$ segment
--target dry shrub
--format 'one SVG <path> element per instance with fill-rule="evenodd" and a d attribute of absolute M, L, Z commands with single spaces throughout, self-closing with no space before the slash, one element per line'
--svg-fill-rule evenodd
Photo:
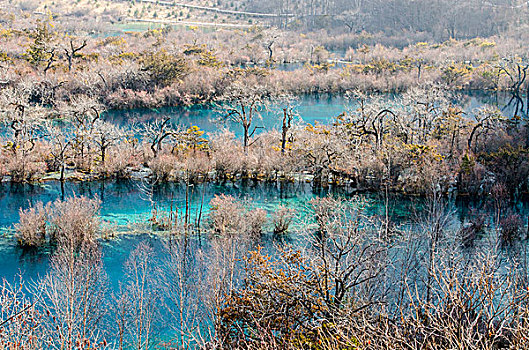
<path fill-rule="evenodd" d="M 237 234 L 242 226 L 242 214 L 244 210 L 241 203 L 237 201 L 233 197 L 226 195 L 217 195 L 210 201 L 211 210 L 209 216 L 210 225 L 216 234 L 222 236 L 231 236 Z"/>
<path fill-rule="evenodd" d="M 130 168 L 138 168 L 141 164 L 141 158 L 138 152 L 131 143 L 121 143 L 107 150 L 106 160 L 104 164 L 100 164 L 97 169 L 102 174 L 119 178 L 124 178 L 128 177 Z"/>
<path fill-rule="evenodd" d="M 17 182 L 23 182 L 30 181 L 39 175 L 44 173 L 45 166 L 45 162 L 39 162 L 35 160 L 27 159 L 22 159 L 22 157 L 14 157 L 9 159 L 8 163 L 6 164 L 7 172 L 11 177 L 12 181 Z"/>
<path fill-rule="evenodd" d="M 42 202 L 38 202 L 36 205 L 25 210 L 20 209 L 19 213 L 20 217 L 19 222 L 15 224 L 16 237 L 19 244 L 25 247 L 38 247 L 43 245 L 46 241 L 46 212 Z"/>
<path fill-rule="evenodd" d="M 275 129 L 258 135 L 254 143 L 249 150 L 249 165 L 254 173 L 256 178 L 270 180 L 275 180 L 279 174 L 288 174 L 292 172 L 292 165 L 288 162 L 289 158 L 288 156 L 281 154 L 280 144 L 281 136 Z"/>
<path fill-rule="evenodd" d="M 100 222 L 98 214 L 101 202 L 98 198 L 90 199 L 83 196 L 80 197 L 74 196 L 64 201 L 58 200 L 45 206 L 40 202 L 34 206 L 20 212 L 20 221 L 15 226 L 18 241 L 21 246 L 37 247 L 41 246 L 47 242 L 53 243 L 70 245 L 74 247 L 78 247 L 85 243 L 93 243 L 96 238 L 96 234 L 99 229 Z"/>
<path fill-rule="evenodd" d="M 99 228 L 100 222 L 98 214 L 100 209 L 101 202 L 98 198 L 92 199 L 82 196 L 74 196 L 64 201 L 55 201 L 49 208 L 48 218 L 50 225 L 50 232 L 52 240 L 62 243 L 73 243 L 74 246 L 79 246 L 84 242 L 92 242 L 96 239 L 96 234 Z"/>
<path fill-rule="evenodd" d="M 197 150 L 195 151 L 191 151 L 185 154 L 182 159 L 178 165 L 178 168 L 183 174 L 189 182 L 194 183 L 208 178 L 209 172 L 213 169 L 213 165 L 211 160 L 206 151 Z"/>
<path fill-rule="evenodd" d="M 521 217 L 517 214 L 512 214 L 505 217 L 500 220 L 501 239 L 504 244 L 513 244 L 517 241 L 521 239 L 521 229 L 523 226 L 523 222 Z"/>
<path fill-rule="evenodd" d="M 216 93 L 225 89 L 226 82 L 221 71 L 207 67 L 201 67 L 199 74 L 195 73 L 192 73 L 177 84 L 171 87 L 171 91 L 173 94 L 178 93 L 176 97 L 169 95 L 168 100 L 171 101 L 177 100 L 184 105 L 199 102 L 210 101 L 214 99 Z"/>
<path fill-rule="evenodd" d="M 449 164 L 437 150 L 435 145 L 409 145 L 408 149 L 406 169 L 400 173 L 397 181 L 400 188 L 407 193 L 421 194 L 425 194 L 434 186 L 436 186 L 445 193 L 448 191 L 449 187 L 455 183 L 454 175 Z M 420 149 L 419 153 L 416 149 Z"/>
<path fill-rule="evenodd" d="M 154 176 L 161 181 L 165 181 L 170 179 L 175 168 L 177 162 L 177 158 L 171 154 L 164 153 L 160 154 L 149 162 L 149 167 L 152 171 Z"/>
<path fill-rule="evenodd" d="M 265 210 L 258 208 L 251 210 L 245 212 L 244 222 L 246 223 L 245 230 L 248 235 L 254 237 L 260 237 L 263 233 L 263 227 L 267 220 L 267 214 Z"/>
<path fill-rule="evenodd" d="M 288 208 L 284 206 L 279 206 L 274 213 L 272 217 L 273 229 L 274 234 L 278 235 L 282 235 L 287 234 L 290 226 L 293 220 L 296 213 L 295 209 Z"/>
<path fill-rule="evenodd" d="M 117 89 L 105 97 L 105 101 L 106 105 L 110 108 L 116 109 L 120 109 L 147 108 L 152 108 L 159 107 L 163 105 L 163 100 L 160 100 L 161 96 L 156 96 L 148 92 L 143 90 L 137 91 L 130 89 Z"/>
<path fill-rule="evenodd" d="M 211 209 L 209 216 L 209 220 L 210 226 L 215 234 L 222 237 L 244 236 L 253 237 L 259 237 L 263 232 L 263 226 L 266 221 L 266 212 L 262 209 L 256 209 L 252 210 L 246 209 L 244 203 L 237 200 L 231 196 L 227 195 L 217 195 L 210 201 Z"/>
<path fill-rule="evenodd" d="M 305 348 L 309 349 L 319 341 L 324 340 L 329 334 L 321 335 L 320 339 L 313 339 L 310 333 L 315 335 L 322 325 L 318 323 L 317 318 L 323 319 L 330 311 L 323 299 L 313 287 L 318 284 L 319 274 L 311 268 L 310 263 L 297 251 L 290 250 L 282 252 L 281 261 L 275 261 L 258 250 L 245 257 L 245 277 L 243 285 L 229 294 L 223 308 L 219 310 L 217 329 L 218 341 L 228 348 L 260 348 L 259 344 L 273 344 L 272 349 Z M 282 269 L 282 263 L 288 264 L 286 269 Z M 253 335 L 245 336 L 249 330 Z"/>
<path fill-rule="evenodd" d="M 0 157 L 1 166 L 4 176 L 10 176 L 12 181 L 17 182 L 23 182 L 30 181 L 45 173 L 47 166 L 45 161 L 46 157 L 46 153 L 43 145 L 40 144 L 35 146 L 34 150 L 25 154 L 19 153 L 15 153 L 6 150 L 2 150 Z"/>
<path fill-rule="evenodd" d="M 234 133 L 226 130 L 225 130 L 217 134 L 212 135 L 210 143 L 213 163 L 218 177 L 224 177 L 233 174 L 240 173 L 245 168 L 245 157 L 242 145 L 235 137 Z"/>

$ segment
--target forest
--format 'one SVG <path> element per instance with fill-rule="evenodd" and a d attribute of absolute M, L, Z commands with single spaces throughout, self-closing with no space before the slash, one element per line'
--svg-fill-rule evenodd
<path fill-rule="evenodd" d="M 0 349 L 331 349 L 523 349 L 529 347 L 529 77 L 529 3 L 515 0 L 395 0 L 143 1 L 89 0 L 66 1 L 0 0 Z"/>

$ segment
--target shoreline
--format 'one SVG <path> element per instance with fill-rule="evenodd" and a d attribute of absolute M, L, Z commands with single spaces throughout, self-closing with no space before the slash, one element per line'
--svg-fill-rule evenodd
<path fill-rule="evenodd" d="M 189 181 L 188 186 L 215 184 L 219 185 L 232 184 L 253 184 L 258 185 L 269 184 L 273 185 L 294 184 L 310 184 L 313 189 L 336 189 L 347 190 L 348 194 L 355 195 L 369 194 L 384 195 L 386 188 L 364 187 L 352 187 L 354 180 L 344 181 L 334 181 L 330 180 L 319 183 L 314 181 L 315 174 L 309 172 L 279 175 L 274 179 L 263 176 L 245 176 L 241 174 L 217 176 L 213 170 L 208 175 L 195 177 L 199 181 Z M 22 182 L 12 181 L 6 176 L 0 180 L 0 184 L 19 185 L 34 185 L 50 183 L 57 183 L 62 184 L 83 183 L 92 184 L 100 182 L 126 181 L 135 182 L 152 181 L 152 186 L 163 186 L 173 184 L 186 186 L 185 171 L 178 172 L 180 176 L 173 176 L 167 179 L 152 179 L 153 171 L 148 168 L 133 171 L 127 177 L 92 175 L 76 171 L 66 174 L 63 182 L 58 178 L 59 172 L 46 174 L 37 179 Z M 474 195 L 468 192 L 460 192 L 453 187 L 448 190 L 440 192 L 443 197 L 452 200 L 482 200 L 491 198 L 491 194 Z M 410 198 L 428 198 L 429 193 L 407 192 L 392 186 L 387 189 L 388 194 Z M 529 199 L 529 192 L 521 192 L 516 197 L 509 200 L 514 203 L 524 202 Z"/>

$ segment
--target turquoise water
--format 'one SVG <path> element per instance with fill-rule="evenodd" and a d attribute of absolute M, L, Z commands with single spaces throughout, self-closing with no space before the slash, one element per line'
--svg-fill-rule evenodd
<path fill-rule="evenodd" d="M 173 183 L 157 186 L 152 189 L 152 197 L 145 194 L 144 185 L 137 181 L 106 181 L 102 182 L 78 183 L 70 182 L 64 184 L 64 195 L 59 182 L 49 182 L 38 184 L 0 184 L 0 251 L 0 276 L 11 279 L 18 273 L 34 279 L 46 271 L 49 251 L 29 252 L 17 248 L 13 233 L 13 226 L 19 219 L 19 210 L 39 202 L 47 203 L 56 199 L 74 195 L 100 199 L 102 203 L 101 208 L 101 217 L 104 227 L 118 233 L 117 237 L 103 242 L 105 260 L 109 263 L 109 273 L 116 265 L 120 271 L 122 264 L 115 263 L 124 261 L 135 244 L 144 239 L 153 237 L 148 221 L 152 214 L 152 201 L 156 202 L 159 215 L 163 216 L 171 207 L 178 208 L 181 213 L 185 210 L 185 186 Z M 189 190 L 191 207 L 191 221 L 196 219 L 204 194 L 204 219 L 209 211 L 208 203 L 217 194 L 227 194 L 249 202 L 253 205 L 271 212 L 280 204 L 298 209 L 301 214 L 309 200 L 317 196 L 326 195 L 326 191 L 312 191 L 310 184 L 299 183 L 295 184 L 272 185 L 262 184 L 251 185 L 235 184 L 220 185 L 216 184 L 199 185 Z M 158 239 L 155 234 L 153 239 Z"/>
<path fill-rule="evenodd" d="M 195 106 L 187 108 L 181 107 L 166 107 L 158 109 L 114 110 L 107 112 L 105 118 L 108 120 L 121 125 L 126 125 L 132 121 L 139 123 L 144 123 L 160 118 L 171 117 L 174 123 L 186 127 L 193 125 L 197 125 L 203 130 L 209 133 L 215 132 L 222 128 L 228 128 L 236 133 L 240 133 L 239 126 L 232 122 L 225 122 L 219 121 L 221 114 L 205 104 L 204 106 Z M 342 97 L 323 97 L 305 96 L 299 102 L 297 110 L 299 120 L 309 123 L 326 123 L 332 120 L 347 109 L 350 105 L 346 99 Z M 278 112 L 264 110 L 260 115 L 263 117 L 254 119 L 254 125 L 265 128 L 257 131 L 267 130 L 279 127 L 281 122 Z"/>
<path fill-rule="evenodd" d="M 231 130 L 238 136 L 243 135 L 240 125 L 230 121 L 221 121 L 221 115 L 219 111 L 214 109 L 209 105 L 197 105 L 189 107 L 166 107 L 154 109 L 112 110 L 106 112 L 104 116 L 106 120 L 125 127 L 129 126 L 133 123 L 139 125 L 159 119 L 170 117 L 173 123 L 185 128 L 194 125 L 198 126 L 207 133 L 214 133 L 225 128 Z M 355 103 L 342 96 L 316 95 L 306 95 L 299 98 L 295 109 L 297 116 L 296 121 L 300 123 L 330 123 L 343 112 L 356 107 Z M 514 102 L 509 103 L 512 96 L 507 93 L 491 93 L 483 91 L 470 91 L 454 95 L 453 103 L 459 106 L 469 115 L 476 109 L 487 105 L 499 107 L 505 116 L 512 117 L 516 109 Z M 260 118 L 254 118 L 253 125 L 258 127 L 256 134 L 268 130 L 281 128 L 282 112 L 276 106 L 272 106 L 267 110 L 262 110 Z M 384 99 L 390 104 L 395 103 L 396 94 L 383 94 Z M 1 133 L 10 133 L 11 129 L 4 127 L 0 128 Z M 526 111 L 528 106 L 524 106 Z"/>
<path fill-rule="evenodd" d="M 134 246 L 142 240 L 156 241 L 163 240 L 164 235 L 153 231 L 147 220 L 152 216 L 152 202 L 156 203 L 160 218 L 172 208 L 177 208 L 181 214 L 185 209 L 186 190 L 184 185 L 173 183 L 155 186 L 148 196 L 144 190 L 145 186 L 139 181 L 119 180 L 121 181 L 101 181 L 86 183 L 69 182 L 64 184 L 64 196 L 59 182 L 48 182 L 34 185 L 26 184 L 0 184 L 0 276 L 11 280 L 19 273 L 30 278 L 35 278 L 45 273 L 50 251 L 45 249 L 37 252 L 24 251 L 16 246 L 13 227 L 14 223 L 18 222 L 20 208 L 24 209 L 37 202 L 47 203 L 56 199 L 74 195 L 100 199 L 102 225 L 106 230 L 116 233 L 115 238 L 101 239 L 107 271 L 111 277 L 114 276 L 114 283 L 118 282 L 123 263 Z M 296 240 L 296 231 L 302 229 L 307 220 L 310 209 L 309 200 L 331 194 L 351 198 L 360 196 L 365 203 L 367 215 L 380 218 L 384 212 L 384 198 L 376 194 L 357 195 L 345 189 L 314 189 L 309 183 L 250 183 L 240 183 L 217 184 L 213 183 L 197 185 L 189 189 L 190 207 L 190 222 L 194 222 L 199 214 L 199 207 L 203 204 L 202 225 L 204 228 L 209 210 L 209 203 L 215 195 L 224 194 L 246 201 L 248 206 L 265 209 L 270 216 L 280 204 L 296 210 L 296 216 L 292 229 L 291 239 Z M 421 211 L 423 199 L 395 196 L 390 199 L 390 214 L 393 221 L 400 225 L 413 224 Z M 460 201 L 449 204 L 456 208 L 456 222 L 464 222 L 470 208 L 480 208 L 486 211 L 490 210 L 485 202 Z M 527 203 L 521 202 L 513 209 L 523 215 L 527 214 Z M 266 236 L 271 236 L 272 228 L 270 224 L 265 227 Z"/>
<path fill-rule="evenodd" d="M 238 135 L 242 135 L 240 126 L 232 122 L 222 122 L 218 119 L 222 116 L 208 105 L 185 107 L 167 107 L 156 109 L 112 110 L 106 113 L 106 119 L 120 125 L 126 126 L 133 121 L 140 124 L 169 116 L 175 124 L 185 127 L 196 125 L 208 133 L 216 132 L 222 128 L 227 128 L 233 131 Z M 330 123 L 339 115 L 349 109 L 354 108 L 355 104 L 342 96 L 308 95 L 300 97 L 296 110 L 298 115 L 298 121 L 306 123 Z M 474 109 L 487 105 L 496 106 L 501 109 L 506 116 L 513 116 L 515 109 L 515 104 L 509 104 L 511 96 L 507 93 L 490 93 L 482 91 L 472 91 L 456 94 L 452 103 L 460 106 L 466 113 L 471 114 Z M 254 119 L 254 125 L 261 127 L 256 133 L 280 127 L 281 120 L 280 115 L 272 106 L 272 111 L 265 111 L 261 112 L 262 118 Z M 386 94 L 384 96 L 388 103 L 393 103 L 396 95 Z"/>

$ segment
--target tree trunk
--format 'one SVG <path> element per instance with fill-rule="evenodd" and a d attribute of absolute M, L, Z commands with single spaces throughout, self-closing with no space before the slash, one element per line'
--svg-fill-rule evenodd
<path fill-rule="evenodd" d="M 247 156 L 248 152 L 249 134 L 249 127 L 248 125 L 244 125 L 244 133 L 243 144 L 244 152 Z"/>
<path fill-rule="evenodd" d="M 282 155 L 283 154 L 285 153 L 286 145 L 286 139 L 288 130 L 287 121 L 287 110 L 285 109 L 283 109 L 284 114 L 283 118 L 282 129 L 281 151 Z"/>
<path fill-rule="evenodd" d="M 65 167 L 64 162 L 62 162 L 60 172 L 60 181 L 62 182 L 64 181 L 64 177 Z"/>
<path fill-rule="evenodd" d="M 101 150 L 101 157 L 102 163 L 104 166 L 105 161 L 106 149 L 106 147 L 102 147 Z"/>

